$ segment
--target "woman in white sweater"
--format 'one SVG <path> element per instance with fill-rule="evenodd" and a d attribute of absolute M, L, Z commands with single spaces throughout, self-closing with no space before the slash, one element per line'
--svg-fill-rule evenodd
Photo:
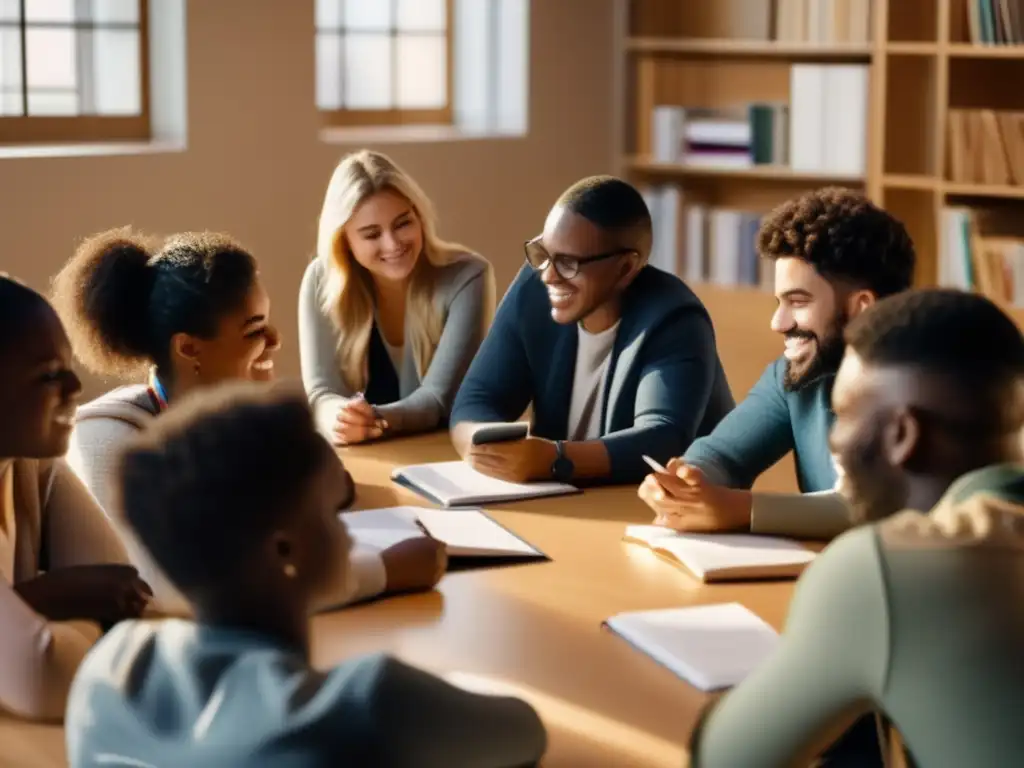
<path fill-rule="evenodd" d="M 256 261 L 244 247 L 224 234 L 184 233 L 162 240 L 119 228 L 86 239 L 54 281 L 54 302 L 67 328 L 76 355 L 88 369 L 105 376 L 148 379 L 148 383 L 121 387 L 80 408 L 67 460 L 117 525 L 134 561 L 154 590 L 157 608 L 173 614 L 188 611 L 178 593 L 119 521 L 118 503 L 112 492 L 113 472 L 124 443 L 187 392 L 232 380 L 271 381 L 280 337 L 270 318 L 270 299 L 260 279 Z M 355 585 L 340 583 L 323 609 L 388 592 L 432 588 L 443 568 L 444 550 L 434 541 L 418 541 L 381 552 L 362 550 L 354 555 Z"/>

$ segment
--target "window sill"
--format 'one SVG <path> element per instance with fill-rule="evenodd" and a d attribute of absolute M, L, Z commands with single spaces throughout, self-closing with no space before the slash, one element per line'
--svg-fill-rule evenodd
<path fill-rule="evenodd" d="M 396 126 L 352 127 L 330 127 L 321 129 L 319 136 L 322 143 L 334 145 L 353 144 L 458 142 L 459 141 L 516 139 L 523 138 L 525 134 L 518 132 L 503 132 L 495 130 L 476 130 L 450 125 L 402 125 Z"/>
<path fill-rule="evenodd" d="M 129 142 L 105 142 L 62 144 L 36 144 L 0 145 L 0 159 L 107 156 L 141 155 L 154 154 L 167 154 L 185 151 L 187 147 L 184 142 L 160 140 L 153 141 Z"/>

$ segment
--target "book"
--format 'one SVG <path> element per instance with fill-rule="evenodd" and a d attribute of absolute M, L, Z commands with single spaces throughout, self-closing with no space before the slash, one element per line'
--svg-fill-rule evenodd
<path fill-rule="evenodd" d="M 764 579 L 796 578 L 817 554 L 795 541 L 781 538 L 745 534 L 697 534 L 679 533 L 665 527 L 649 525 L 633 525 L 626 528 L 624 541 L 648 547 L 658 555 L 707 583 L 713 582 Z"/>
<path fill-rule="evenodd" d="M 476 471 L 466 462 L 460 460 L 407 466 L 395 469 L 390 476 L 393 481 L 446 508 L 472 506 L 578 493 L 579 489 L 571 485 L 555 482 L 513 483 L 490 477 Z"/>
<path fill-rule="evenodd" d="M 702 691 L 722 690 L 738 684 L 769 657 L 778 645 L 779 637 L 775 630 L 738 602 L 680 608 L 622 613 L 607 619 L 605 625 L 636 648 Z"/>
<path fill-rule="evenodd" d="M 479 509 L 463 509 L 443 510 L 405 506 L 340 513 L 340 518 L 346 525 L 352 538 L 358 543 L 382 550 L 406 540 L 429 535 L 445 544 L 450 558 L 546 558 L 542 552 L 510 531 Z"/>

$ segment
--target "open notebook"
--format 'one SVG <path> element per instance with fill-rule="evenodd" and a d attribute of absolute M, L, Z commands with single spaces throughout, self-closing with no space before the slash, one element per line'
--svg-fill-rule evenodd
<path fill-rule="evenodd" d="M 782 578 L 796 578 L 815 557 L 815 553 L 795 541 L 779 538 L 746 534 L 683 534 L 660 526 L 646 525 L 635 525 L 626 527 L 624 541 L 646 546 L 673 564 L 683 568 L 704 582 Z"/>
<path fill-rule="evenodd" d="M 720 690 L 738 684 L 773 652 L 779 641 L 778 633 L 760 618 L 738 603 L 728 603 L 681 608 L 624 613 L 608 618 L 605 625 L 635 647 L 702 691 Z"/>
<path fill-rule="evenodd" d="M 475 509 L 442 510 L 416 507 L 393 507 L 341 513 L 340 518 L 345 522 L 350 534 L 356 542 L 382 550 L 405 540 L 425 535 L 424 529 L 433 537 L 445 543 L 450 558 L 545 558 L 544 554 L 509 531 L 483 512 Z"/>
<path fill-rule="evenodd" d="M 393 470 L 391 480 L 444 507 L 472 506 L 576 493 L 578 489 L 570 485 L 554 482 L 537 482 L 525 484 L 511 483 L 486 476 L 476 471 L 468 464 L 461 460 L 408 466 Z"/>

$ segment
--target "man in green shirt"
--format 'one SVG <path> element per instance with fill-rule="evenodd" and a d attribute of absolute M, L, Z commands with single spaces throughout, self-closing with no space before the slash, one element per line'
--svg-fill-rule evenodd
<path fill-rule="evenodd" d="M 697 531 L 744 529 L 828 540 L 849 526 L 849 510 L 841 497 L 833 492 L 837 478 L 826 440 L 834 417 L 830 407 L 831 388 L 844 348 L 842 334 L 846 323 L 881 298 L 904 291 L 911 286 L 915 260 L 914 247 L 902 223 L 855 191 L 826 187 L 788 201 L 764 218 L 756 241 L 760 256 L 774 263 L 777 307 L 770 327 L 785 338 L 785 353 L 770 365 L 744 401 L 724 417 L 710 434 L 695 441 L 681 458 L 669 462 L 669 474 L 649 474 L 639 494 L 656 512 L 658 522 L 680 530 Z M 758 476 L 792 450 L 795 455 L 798 486 L 802 495 L 753 493 L 749 490 Z"/>
<path fill-rule="evenodd" d="M 985 298 L 956 290 L 914 291 L 886 299 L 851 323 L 846 332 L 847 349 L 831 395 L 836 417 L 830 444 L 843 470 L 843 491 L 852 501 L 855 519 L 865 524 L 836 538 L 799 580 L 780 647 L 766 663 L 704 715 L 691 741 L 693 766 L 735 768 L 804 765 L 855 719 L 874 712 L 886 715 L 898 731 L 907 754 L 893 748 L 896 756 L 922 768 L 998 768 L 1019 764 L 1024 751 L 1024 733 L 1016 706 L 1024 697 L 1024 555 L 1024 337 L 1011 319 Z"/>

